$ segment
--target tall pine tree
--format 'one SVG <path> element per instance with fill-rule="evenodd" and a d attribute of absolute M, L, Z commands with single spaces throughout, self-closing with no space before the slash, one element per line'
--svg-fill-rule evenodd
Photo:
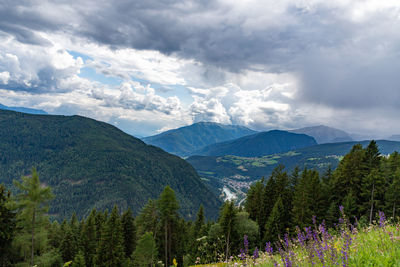
<path fill-rule="evenodd" d="M 8 266 L 10 261 L 11 244 L 13 239 L 14 239 L 16 222 L 15 219 L 16 215 L 14 211 L 10 207 L 11 195 L 10 191 L 7 191 L 4 185 L 0 184 L 0 266 Z"/>
<path fill-rule="evenodd" d="M 101 236 L 101 240 L 98 248 L 97 255 L 96 265 L 103 267 L 122 267 L 125 260 L 125 254 L 123 244 L 123 237 L 122 235 L 123 231 L 119 214 L 117 207 L 115 206 L 112 211 L 107 221 L 103 226 Z"/>
<path fill-rule="evenodd" d="M 122 222 L 124 245 L 125 257 L 130 257 L 133 252 L 135 248 L 136 242 L 136 229 L 132 212 L 129 208 L 128 210 L 123 213 L 121 221 Z"/>
<path fill-rule="evenodd" d="M 179 205 L 176 199 L 175 192 L 169 187 L 171 186 L 166 186 L 163 191 L 160 195 L 158 202 L 157 202 L 160 213 L 161 224 L 163 229 L 164 237 L 163 242 L 164 240 L 164 262 L 167 267 L 172 263 L 172 246 L 173 248 L 172 240 L 173 230 L 178 218 L 178 213 Z"/>
<path fill-rule="evenodd" d="M 16 207 L 19 209 L 18 220 L 21 224 L 22 229 L 27 229 L 30 233 L 30 255 L 30 265 L 34 266 L 35 243 L 38 232 L 42 231 L 42 227 L 48 221 L 45 215 L 49 208 L 49 201 L 55 197 L 51 192 L 50 187 L 43 187 L 40 182 L 37 170 L 33 167 L 31 176 L 22 177 L 22 182 L 16 181 L 14 179 L 14 184 L 20 192 L 16 197 Z M 25 233 L 21 234 L 25 236 Z"/>

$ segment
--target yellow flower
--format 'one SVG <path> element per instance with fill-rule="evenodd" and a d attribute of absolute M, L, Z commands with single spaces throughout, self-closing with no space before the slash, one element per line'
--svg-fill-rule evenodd
<path fill-rule="evenodd" d="M 339 240 L 337 240 L 334 245 L 334 248 L 338 251 L 340 251 L 339 242 Z"/>
<path fill-rule="evenodd" d="M 175 258 L 173 260 L 173 265 L 175 266 L 179 265 L 178 264 Z"/>

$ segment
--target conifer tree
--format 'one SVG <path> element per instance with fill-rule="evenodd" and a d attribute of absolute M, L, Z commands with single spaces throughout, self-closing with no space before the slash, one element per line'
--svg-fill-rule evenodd
<path fill-rule="evenodd" d="M 293 192 L 297 184 L 299 179 L 300 179 L 300 169 L 297 165 L 293 170 L 290 176 L 289 183 L 289 184 L 292 189 Z"/>
<path fill-rule="evenodd" d="M 264 196 L 264 180 L 262 177 L 262 179 L 252 184 L 249 189 L 247 193 L 245 205 L 245 210 L 249 213 L 250 219 L 251 219 L 260 223 L 260 222 L 264 216 L 263 207 L 262 202 L 263 204 Z"/>
<path fill-rule="evenodd" d="M 107 211 L 103 212 L 98 211 L 95 215 L 95 221 L 96 235 L 97 247 L 100 245 L 102 233 L 102 230 L 104 226 L 107 221 L 108 217 L 108 215 Z"/>
<path fill-rule="evenodd" d="M 302 230 L 304 226 L 308 225 L 311 220 L 313 214 L 311 209 L 313 204 L 313 200 L 311 199 L 310 192 L 310 187 L 308 171 L 305 169 L 302 174 L 295 188 L 293 199 L 293 206 L 291 215 L 292 215 L 293 226 L 299 226 Z"/>
<path fill-rule="evenodd" d="M 61 231 L 61 227 L 58 221 L 54 221 L 50 226 L 48 230 L 48 234 L 49 242 L 50 246 L 51 246 L 58 249 L 60 246 L 61 242 L 63 238 L 63 234 Z"/>
<path fill-rule="evenodd" d="M 85 267 L 87 266 L 85 262 L 84 253 L 81 251 L 79 251 L 75 256 L 72 262 L 71 267 Z"/>
<path fill-rule="evenodd" d="M 16 223 L 15 219 L 16 215 L 10 207 L 11 195 L 10 191 L 7 191 L 4 185 L 0 184 L 0 253 L 0 266 L 7 266 L 10 260 L 9 256 L 11 249 L 11 245 L 13 238 L 14 240 Z"/>
<path fill-rule="evenodd" d="M 266 184 L 263 196 L 263 213 L 262 217 L 264 218 L 269 216 L 277 199 L 276 191 L 276 179 L 274 175 L 271 175 Z"/>
<path fill-rule="evenodd" d="M 277 239 L 277 235 L 283 234 L 283 233 L 285 229 L 285 219 L 283 215 L 285 214 L 283 202 L 281 197 L 278 197 L 278 199 L 275 204 L 268 218 L 267 222 L 265 226 L 265 232 L 264 241 L 269 241 L 271 242 L 276 240 Z"/>
<path fill-rule="evenodd" d="M 118 210 L 115 205 L 107 221 L 103 226 L 101 236 L 101 240 L 98 248 L 97 255 L 96 266 L 112 267 L 122 267 L 125 260 L 125 254 L 123 244 L 123 238 L 122 233 L 123 231 L 119 214 Z"/>
<path fill-rule="evenodd" d="M 132 257 L 135 266 L 150 266 L 148 265 L 154 266 L 157 256 L 157 248 L 156 243 L 153 237 L 153 233 L 149 232 L 147 232 L 139 239 L 136 247 L 134 253 L 133 251 Z"/>
<path fill-rule="evenodd" d="M 18 220 L 22 225 L 23 229 L 27 229 L 30 233 L 30 265 L 34 266 L 35 240 L 37 234 L 41 229 L 42 226 L 47 222 L 47 218 L 45 215 L 49 208 L 49 201 L 55 197 L 51 192 L 50 187 L 42 187 L 39 179 L 39 175 L 34 167 L 31 176 L 22 177 L 22 182 L 16 181 L 14 179 L 14 184 L 20 192 L 16 197 L 16 206 L 19 211 Z"/>
<path fill-rule="evenodd" d="M 200 205 L 200 207 L 196 217 L 196 220 L 194 226 L 194 231 L 197 237 L 201 236 L 201 230 L 203 226 L 205 223 L 204 209 L 203 205 Z"/>
<path fill-rule="evenodd" d="M 344 198 L 348 195 L 348 201 L 350 196 L 355 205 L 354 215 L 359 217 L 358 206 L 362 203 L 361 198 L 361 182 L 363 175 L 365 172 L 363 165 L 365 155 L 365 151 L 360 144 L 355 144 L 352 148 L 350 152 L 346 154 L 339 164 L 333 175 L 332 192 L 335 198 L 331 200 L 344 206 Z"/>
<path fill-rule="evenodd" d="M 293 226 L 298 226 L 302 228 L 312 223 L 312 216 L 316 216 L 318 219 L 324 215 L 324 203 L 323 194 L 320 181 L 318 172 L 310 170 L 305 169 L 302 173 L 298 183 L 295 189 L 293 197 L 293 202 L 292 215 Z"/>
<path fill-rule="evenodd" d="M 230 254 L 230 249 L 234 240 L 234 238 L 233 238 L 235 234 L 234 230 L 235 228 L 235 220 L 237 212 L 233 201 L 228 201 L 223 204 L 219 221 L 219 223 L 223 231 L 223 232 L 225 239 L 225 254 L 226 260 L 229 258 Z"/>
<path fill-rule="evenodd" d="M 129 207 L 129 209 L 123 213 L 121 221 L 123 230 L 124 247 L 125 255 L 126 257 L 130 257 L 132 254 L 135 248 L 136 242 L 136 230 L 134 220 L 132 213 L 132 212 Z"/>
<path fill-rule="evenodd" d="M 168 186 L 166 186 L 160 196 L 157 203 L 160 214 L 161 223 L 163 228 L 164 238 L 164 255 L 165 265 L 168 266 L 172 263 L 172 244 L 173 226 L 176 222 L 178 217 L 178 213 L 179 205 L 176 199 L 175 192 Z"/>
<path fill-rule="evenodd" d="M 393 219 L 396 219 L 396 216 L 398 216 L 397 211 L 400 206 L 400 166 L 395 172 L 394 176 L 393 176 L 385 195 L 386 209 L 386 210 L 390 212 L 387 214 L 391 214 Z"/>
<path fill-rule="evenodd" d="M 348 194 L 343 198 L 342 204 L 344 208 L 344 211 L 347 217 L 352 218 L 357 215 L 357 204 L 356 199 L 354 195 L 352 190 L 350 190 Z"/>
<path fill-rule="evenodd" d="M 83 254 L 84 254 L 85 262 L 88 266 L 94 266 L 94 262 L 96 255 L 97 242 L 96 235 L 96 211 L 97 210 L 93 209 L 90 214 L 88 218 L 86 220 L 82 230 L 82 235 L 81 239 Z"/>
<path fill-rule="evenodd" d="M 152 232 L 155 239 L 155 237 L 157 233 L 157 226 L 160 219 L 159 213 L 157 207 L 157 203 L 155 200 L 149 199 L 147 203 L 143 208 L 135 220 L 135 223 L 137 231 L 137 236 L 141 236 L 147 232 Z"/>
<path fill-rule="evenodd" d="M 60 245 L 60 250 L 62 257 L 65 262 L 73 260 L 75 256 L 79 249 L 77 239 L 76 241 L 76 236 L 73 229 L 72 229 L 70 224 L 67 224 L 63 226 L 63 230 L 64 234 L 63 233 L 63 238 Z"/>
<path fill-rule="evenodd" d="M 260 227 L 259 228 L 260 234 L 259 236 L 260 240 L 264 238 L 265 232 L 265 227 L 264 227 L 271 212 L 277 199 L 276 190 L 276 178 L 272 175 L 271 175 L 266 184 L 264 188 L 263 196 L 263 200 L 261 204 L 260 204 L 262 211 L 259 219 L 257 222 Z"/>
<path fill-rule="evenodd" d="M 275 178 L 275 194 L 274 192 L 276 202 L 278 198 L 281 198 L 283 208 L 281 216 L 282 216 L 283 227 L 287 229 L 290 225 L 290 212 L 292 209 L 292 196 L 293 198 L 292 192 L 289 185 L 289 178 L 287 174 L 284 170 L 284 165 L 280 165 L 274 169 L 273 175 L 277 178 Z M 276 203 L 275 201 L 274 206 Z"/>
<path fill-rule="evenodd" d="M 369 217 L 369 222 L 371 225 L 373 216 L 374 209 L 379 202 L 378 201 L 383 199 L 383 193 L 384 179 L 379 170 L 380 166 L 380 161 L 381 159 L 379 150 L 375 141 L 373 139 L 369 144 L 365 150 L 363 164 L 363 174 L 361 182 L 362 184 L 360 196 L 361 196 L 361 203 L 359 203 L 359 209 L 360 213 L 365 215 Z"/>

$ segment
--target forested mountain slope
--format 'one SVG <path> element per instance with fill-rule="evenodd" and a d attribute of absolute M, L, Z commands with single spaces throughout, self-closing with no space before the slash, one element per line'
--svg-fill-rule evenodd
<path fill-rule="evenodd" d="M 266 132 L 262 132 L 246 136 L 233 140 L 211 145 L 193 153 L 194 155 L 217 156 L 230 155 L 248 157 L 256 157 L 285 152 L 296 149 L 312 146 L 317 144 L 313 138 L 304 134 L 299 134 L 278 130 L 273 130 Z"/>
<path fill-rule="evenodd" d="M 140 140 L 131 136 L 108 124 L 83 117 L 73 116 L 32 115 L 10 111 L 0 110 L 0 181 L 8 185 L 12 184 L 12 180 L 30 173 L 32 167 L 37 167 L 42 182 L 51 186 L 56 196 L 51 205 L 50 213 L 58 218 L 65 218 L 75 211 L 78 216 L 87 215 L 93 207 L 100 209 L 111 209 L 115 203 L 122 209 L 129 207 L 136 213 L 142 208 L 149 198 L 156 198 L 165 186 L 169 185 L 175 190 L 177 197 L 181 204 L 181 212 L 187 219 L 194 215 L 202 202 L 209 217 L 217 214 L 220 203 L 218 199 L 199 178 L 193 167 L 179 157 L 167 153 L 156 147 L 147 145 Z"/>

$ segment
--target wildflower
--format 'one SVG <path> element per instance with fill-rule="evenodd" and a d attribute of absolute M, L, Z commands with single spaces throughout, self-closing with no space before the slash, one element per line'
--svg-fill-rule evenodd
<path fill-rule="evenodd" d="M 173 260 L 173 265 L 175 266 L 179 265 L 178 264 L 175 258 Z"/>
<path fill-rule="evenodd" d="M 266 245 L 265 250 L 268 254 L 272 255 L 273 251 L 273 249 L 271 245 L 271 242 L 267 242 Z"/>
<path fill-rule="evenodd" d="M 244 241 L 245 253 L 248 254 L 248 245 L 249 247 L 248 236 L 246 235 L 244 235 Z"/>
<path fill-rule="evenodd" d="M 339 253 L 339 240 L 337 240 L 334 245 L 334 247 Z"/>
<path fill-rule="evenodd" d="M 246 256 L 243 249 L 240 249 L 240 256 L 239 256 L 242 261 L 245 260 Z"/>
<path fill-rule="evenodd" d="M 257 247 L 256 247 L 253 254 L 253 259 L 255 259 L 259 258 L 259 252 Z"/>
<path fill-rule="evenodd" d="M 284 237 L 284 238 L 286 249 L 289 248 L 289 238 L 287 232 Z"/>
<path fill-rule="evenodd" d="M 339 207 L 341 213 L 344 215 L 344 208 L 341 204 Z"/>
<path fill-rule="evenodd" d="M 379 224 L 381 228 L 384 228 L 385 226 L 385 222 L 386 220 L 384 212 L 380 211 L 379 212 Z"/>

